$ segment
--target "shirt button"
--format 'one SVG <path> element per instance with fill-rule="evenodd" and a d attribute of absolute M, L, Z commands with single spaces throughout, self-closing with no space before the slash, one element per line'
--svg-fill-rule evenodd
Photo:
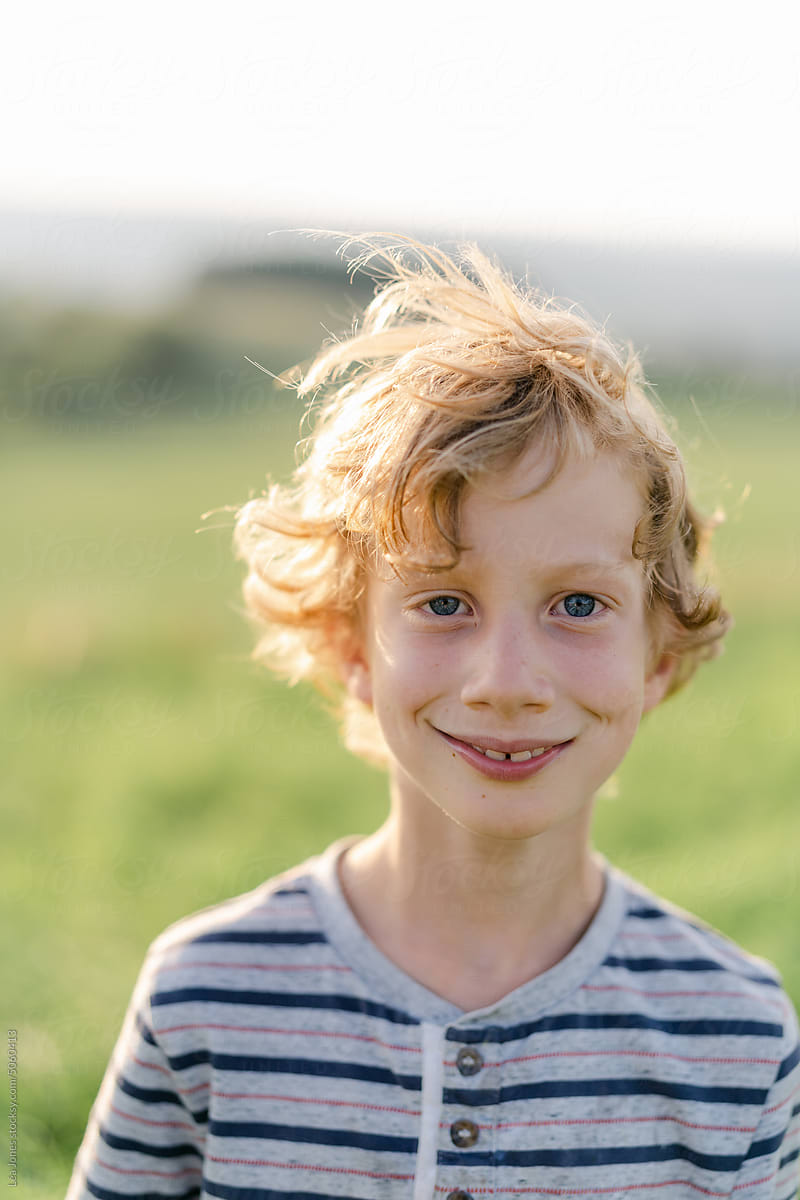
<path fill-rule="evenodd" d="M 454 1190 L 447 1196 L 447 1200 L 473 1200 L 470 1194 L 462 1190 Z"/>
<path fill-rule="evenodd" d="M 452 1124 L 450 1130 L 451 1141 L 459 1148 L 467 1148 L 473 1146 L 477 1141 L 479 1137 L 479 1128 L 475 1123 L 467 1119 L 460 1119 Z"/>
<path fill-rule="evenodd" d="M 481 1054 L 476 1048 L 464 1046 L 459 1051 L 456 1058 L 456 1064 L 459 1071 L 462 1076 L 471 1076 L 476 1074 L 482 1069 L 484 1062 Z"/>

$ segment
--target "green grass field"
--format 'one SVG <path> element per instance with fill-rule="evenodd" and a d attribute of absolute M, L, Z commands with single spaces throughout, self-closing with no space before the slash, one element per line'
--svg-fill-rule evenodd
<path fill-rule="evenodd" d="M 2 453 L 2 604 L 3 882 L 12 907 L 1 926 L 5 1023 L 19 1032 L 19 1181 L 28 1197 L 60 1196 L 147 944 L 173 919 L 251 887 L 345 833 L 371 830 L 387 811 L 383 776 L 340 750 L 331 720 L 304 689 L 289 691 L 247 660 L 253 637 L 239 610 L 242 567 L 231 557 L 231 512 L 200 521 L 203 511 L 242 502 L 290 466 L 297 415 L 284 398 L 261 414 L 222 425 L 196 418 L 100 432 L 16 429 Z M 634 750 L 598 807 L 596 844 L 620 866 L 779 965 L 796 1003 L 800 999 L 800 808 L 796 802 L 799 710 L 796 684 L 799 612 L 795 597 L 800 547 L 793 494 L 799 421 L 791 399 L 763 407 L 756 387 L 735 404 L 710 403 L 703 421 L 684 404 L 682 422 L 701 501 L 729 512 L 717 536 L 718 573 L 737 623 L 724 657 L 702 670 L 689 689 L 646 719 Z"/>

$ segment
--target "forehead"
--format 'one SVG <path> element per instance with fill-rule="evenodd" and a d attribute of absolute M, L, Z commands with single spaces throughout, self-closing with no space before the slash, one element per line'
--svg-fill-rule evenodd
<path fill-rule="evenodd" d="M 459 532 L 468 556 L 471 547 L 493 547 L 496 553 L 515 554 L 523 549 L 540 559 L 561 559 L 567 554 L 572 561 L 634 562 L 632 550 L 635 528 L 644 512 L 644 495 L 640 480 L 625 459 L 615 453 L 599 452 L 587 457 L 568 457 L 556 471 L 554 455 L 534 445 L 511 466 L 493 473 L 465 491 L 460 511 Z"/>

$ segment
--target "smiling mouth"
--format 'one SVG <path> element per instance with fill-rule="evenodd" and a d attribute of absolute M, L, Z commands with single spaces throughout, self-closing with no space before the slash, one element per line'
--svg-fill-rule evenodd
<path fill-rule="evenodd" d="M 486 738 L 486 744 L 473 743 L 466 737 L 461 737 L 438 730 L 447 740 L 475 751 L 491 761 L 502 762 L 525 762 L 539 757 L 568 744 L 570 740 L 544 744 L 525 744 L 523 739 L 503 743 L 500 739 Z"/>
<path fill-rule="evenodd" d="M 486 737 L 487 744 L 474 743 L 466 738 L 460 738 L 437 729 L 438 734 L 450 745 L 456 753 L 482 775 L 494 780 L 508 783 L 525 781 L 546 768 L 565 751 L 574 739 L 541 745 L 526 744 L 523 739 L 505 741 Z"/>

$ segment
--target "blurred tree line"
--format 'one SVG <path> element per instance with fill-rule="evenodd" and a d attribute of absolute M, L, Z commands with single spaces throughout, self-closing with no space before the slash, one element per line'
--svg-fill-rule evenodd
<path fill-rule="evenodd" d="M 310 356 L 326 337 L 350 329 L 356 314 L 373 295 L 373 282 L 363 277 L 348 278 L 344 266 L 307 263 L 216 267 L 205 272 L 182 297 L 170 305 L 146 313 L 90 307 L 56 307 L 45 299 L 10 297 L 0 298 L 0 403 L 6 423 L 31 423 L 83 429 L 189 414 L 210 419 L 262 407 L 271 390 L 263 373 L 245 359 L 250 358 L 276 375 Z"/>
<path fill-rule="evenodd" d="M 270 382 L 248 358 L 277 375 L 308 359 L 326 338 L 346 333 L 374 292 L 374 281 L 362 274 L 348 275 L 344 264 L 309 260 L 283 263 L 251 263 L 210 268 L 177 300 L 148 312 L 95 307 L 60 307 L 41 298 L 0 297 L 0 410 L 7 433 L 10 426 L 57 428 L 66 432 L 129 426 L 164 418 L 218 419 L 257 413 L 278 400 Z M 721 367 L 719 362 L 655 362 L 646 354 L 647 373 L 671 410 L 689 404 L 721 416 L 758 415 L 771 427 L 800 413 L 800 372 L 796 370 L 753 371 Z"/>

